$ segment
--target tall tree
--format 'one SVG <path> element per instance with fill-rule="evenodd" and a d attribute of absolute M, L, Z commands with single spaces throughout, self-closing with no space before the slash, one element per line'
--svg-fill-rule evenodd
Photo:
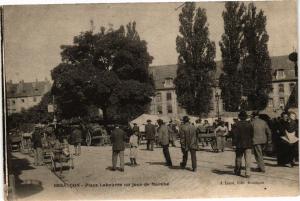
<path fill-rule="evenodd" d="M 248 6 L 245 17 L 245 21 L 243 31 L 244 38 L 243 40 L 243 44 L 245 47 L 245 54 L 242 65 L 242 89 L 243 87 L 242 95 L 248 97 L 248 109 L 253 110 L 260 110 L 265 108 L 267 104 L 268 100 L 268 95 L 272 87 L 271 83 L 272 79 L 271 68 L 271 61 L 269 56 L 268 47 L 268 43 L 269 37 L 267 33 L 266 28 L 267 19 L 262 10 L 257 11 L 257 9 L 253 3 L 250 3 Z"/>
<path fill-rule="evenodd" d="M 209 111 L 212 94 L 212 86 L 213 84 L 212 75 L 216 65 L 214 61 L 215 55 L 215 42 L 210 41 L 206 14 L 206 10 L 201 8 L 196 8 L 194 2 L 189 2 L 184 4 L 182 11 L 179 16 L 180 25 L 179 29 L 180 35 L 176 37 L 177 52 L 179 53 L 178 60 L 178 66 L 177 75 L 174 82 L 179 104 L 190 114 L 195 115 L 200 115 L 207 114 Z"/>
<path fill-rule="evenodd" d="M 82 33 L 78 36 L 74 37 L 74 45 L 62 46 L 62 63 L 57 66 L 52 72 L 52 77 L 54 81 L 53 92 L 60 107 L 62 116 L 69 118 L 76 116 L 83 116 L 87 115 L 87 110 L 86 106 L 94 105 L 102 109 L 104 118 L 106 120 L 114 118 L 117 114 L 124 119 L 128 120 L 144 112 L 151 100 L 150 98 L 153 94 L 153 81 L 148 72 L 148 67 L 153 58 L 149 54 L 147 50 L 147 43 L 140 38 L 136 29 L 136 22 L 127 24 L 126 29 L 122 26 L 116 30 L 111 28 L 107 31 L 102 27 L 100 33 L 93 33 L 93 31 L 89 31 Z M 133 88 L 139 90 L 132 90 Z"/>
<path fill-rule="evenodd" d="M 242 43 L 243 37 L 243 27 L 244 23 L 245 7 L 243 3 L 241 4 L 238 2 L 225 2 L 225 10 L 222 14 L 224 22 L 224 33 L 220 42 L 219 43 L 222 55 L 223 71 L 224 72 L 220 77 L 219 81 L 219 85 L 222 91 L 221 96 L 224 102 L 226 111 L 238 111 L 241 99 L 241 81 L 240 77 L 239 68 L 243 55 L 243 50 L 244 48 Z"/>

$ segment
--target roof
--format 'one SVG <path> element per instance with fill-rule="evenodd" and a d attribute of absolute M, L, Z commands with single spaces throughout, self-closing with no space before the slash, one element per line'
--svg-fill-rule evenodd
<path fill-rule="evenodd" d="M 6 97 L 9 98 L 29 97 L 40 96 L 44 95 L 45 93 L 49 91 L 51 86 L 50 82 L 46 80 L 46 81 L 27 82 L 21 81 L 18 83 L 7 82 L 6 85 Z"/>
<path fill-rule="evenodd" d="M 293 62 L 289 60 L 288 55 L 283 55 L 285 56 L 277 56 L 271 57 L 272 73 L 272 79 L 273 81 L 277 80 L 276 77 L 276 71 L 279 70 L 283 70 L 285 74 L 286 77 L 284 79 L 280 79 L 281 81 L 288 80 L 297 79 L 295 75 L 294 68 L 294 64 Z"/>
<path fill-rule="evenodd" d="M 149 69 L 150 74 L 152 74 L 155 84 L 155 88 L 159 90 L 160 89 L 166 89 L 164 86 L 164 82 L 166 78 L 171 78 L 175 79 L 177 71 L 177 64 L 172 64 L 170 65 L 150 66 Z M 286 77 L 280 80 L 287 80 L 296 79 L 294 72 L 294 63 L 292 62 L 288 59 L 288 55 L 283 55 L 285 56 L 277 56 L 271 57 L 272 73 L 272 78 L 274 82 L 276 80 L 275 75 L 276 75 L 276 71 L 281 69 L 284 70 Z M 222 70 L 222 61 L 216 61 L 216 69 L 214 75 L 214 79 L 217 80 L 223 71 Z"/>

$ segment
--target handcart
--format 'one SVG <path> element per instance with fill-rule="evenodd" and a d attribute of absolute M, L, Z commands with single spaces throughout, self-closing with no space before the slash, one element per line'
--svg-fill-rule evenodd
<path fill-rule="evenodd" d="M 214 132 L 213 128 L 208 128 L 206 132 L 207 133 L 198 133 L 198 137 L 199 141 L 205 143 L 210 144 L 211 147 L 214 152 L 216 152 L 218 150 L 217 147 L 217 141 L 216 136 Z"/>
<path fill-rule="evenodd" d="M 62 174 L 63 168 L 67 166 L 69 170 L 70 169 L 73 169 L 74 167 L 73 159 L 71 155 L 71 154 L 66 155 L 63 150 L 63 148 L 56 148 L 52 150 L 51 159 L 51 169 L 54 173 L 55 172 L 58 166 L 56 165 L 59 164 L 60 172 L 60 174 Z"/>

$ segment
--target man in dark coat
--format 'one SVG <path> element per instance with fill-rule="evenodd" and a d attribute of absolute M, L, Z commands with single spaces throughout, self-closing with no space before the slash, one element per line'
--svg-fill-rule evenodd
<path fill-rule="evenodd" d="M 263 150 L 264 146 L 268 143 L 270 144 L 271 142 L 271 131 L 269 127 L 265 121 L 259 118 L 259 113 L 257 112 L 253 112 L 252 117 L 253 115 L 253 119 L 251 123 L 253 127 L 253 147 L 255 158 L 257 162 L 258 166 L 257 170 L 261 172 L 265 172 L 265 167 L 263 159 Z"/>
<path fill-rule="evenodd" d="M 164 124 L 163 120 L 159 119 L 158 118 L 157 122 L 159 126 L 158 131 L 158 135 L 159 143 L 162 145 L 164 157 L 165 157 L 167 167 L 168 166 L 172 166 L 172 163 L 169 151 L 169 140 L 170 138 L 167 126 Z"/>
<path fill-rule="evenodd" d="M 242 158 L 244 155 L 245 163 L 245 167 L 246 171 L 245 175 L 248 179 L 250 176 L 250 159 L 252 146 L 253 132 L 253 128 L 250 122 L 246 121 L 247 117 L 247 113 L 244 111 L 239 112 L 239 117 L 240 121 L 236 123 L 236 126 L 234 127 L 233 134 L 233 139 L 232 143 L 235 150 L 236 155 L 235 162 L 235 169 L 234 171 L 236 175 L 241 175 Z"/>
<path fill-rule="evenodd" d="M 120 161 L 120 171 L 124 172 L 124 153 L 125 147 L 126 133 L 118 126 L 120 125 L 116 125 L 111 134 L 112 150 L 113 151 L 112 156 L 112 166 L 113 164 L 112 170 L 115 171 L 116 169 L 117 159 L 119 155 Z"/>
<path fill-rule="evenodd" d="M 147 143 L 147 150 L 149 150 L 153 151 L 154 142 L 155 138 L 156 129 L 154 125 L 151 122 L 151 120 L 147 120 L 147 125 L 145 125 L 145 131 Z M 151 144 L 151 149 L 150 147 Z"/>
<path fill-rule="evenodd" d="M 183 154 L 183 158 L 181 163 L 180 166 L 184 169 L 186 165 L 188 157 L 188 152 L 192 153 L 191 154 L 192 166 L 193 171 L 196 172 L 197 167 L 196 150 L 198 149 L 198 145 L 196 127 L 190 124 L 188 116 L 184 116 L 183 119 L 183 124 L 181 125 L 179 133 L 180 137 L 181 149 Z"/>
<path fill-rule="evenodd" d="M 33 147 L 34 151 L 34 165 L 36 166 L 43 165 L 43 158 L 42 141 L 42 136 L 43 138 L 42 130 L 42 126 L 40 124 L 36 124 L 32 136 Z"/>

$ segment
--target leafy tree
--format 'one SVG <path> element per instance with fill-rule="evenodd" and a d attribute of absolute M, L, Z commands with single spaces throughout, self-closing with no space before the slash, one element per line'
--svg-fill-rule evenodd
<path fill-rule="evenodd" d="M 268 44 L 269 37 L 266 30 L 266 25 L 267 19 L 262 10 L 257 11 L 257 9 L 253 3 L 249 3 L 245 16 L 245 21 L 243 31 L 244 38 L 243 40 L 243 44 L 245 47 L 245 54 L 242 65 L 242 79 L 243 95 L 248 97 L 248 109 L 253 110 L 260 110 L 265 108 L 267 104 L 268 100 L 268 95 L 272 88 L 271 83 L 272 79 L 271 70 L 271 61 L 269 55 L 268 48 Z"/>
<path fill-rule="evenodd" d="M 222 55 L 223 70 L 224 74 L 221 74 L 219 81 L 219 85 L 222 91 L 221 96 L 224 102 L 226 111 L 237 111 L 240 104 L 241 96 L 241 82 L 239 70 L 240 63 L 243 58 L 243 50 L 244 48 L 242 43 L 243 37 L 243 26 L 244 22 L 245 8 L 244 4 L 240 4 L 239 2 L 225 2 L 225 10 L 222 14 L 224 22 L 224 33 L 220 42 L 219 43 Z"/>
<path fill-rule="evenodd" d="M 212 93 L 212 84 L 213 86 L 212 74 L 216 65 L 214 61 L 215 55 L 215 43 L 209 40 L 209 34 L 206 14 L 206 10 L 201 8 L 195 8 L 195 2 L 189 2 L 184 4 L 182 11 L 179 16 L 180 25 L 179 29 L 180 35 L 176 37 L 177 52 L 179 53 L 178 60 L 178 65 L 177 76 L 174 82 L 178 101 L 181 106 L 186 109 L 189 114 L 196 115 L 208 114 Z"/>
<path fill-rule="evenodd" d="M 63 117 L 68 118 L 79 116 L 86 116 L 88 112 L 88 106 L 93 105 L 102 109 L 105 120 L 116 118 L 116 116 L 123 119 L 128 120 L 144 112 L 151 100 L 150 98 L 153 94 L 153 81 L 148 72 L 148 67 L 153 58 L 149 54 L 147 50 L 147 43 L 143 40 L 141 40 L 136 29 L 136 22 L 127 24 L 126 29 L 122 26 L 115 31 L 111 28 L 106 31 L 102 26 L 100 33 L 93 33 L 93 31 L 89 31 L 82 33 L 78 36 L 74 37 L 73 45 L 63 45 L 61 54 L 62 62 L 52 72 L 52 77 L 54 84 L 52 90 L 56 97 L 57 102 Z"/>

